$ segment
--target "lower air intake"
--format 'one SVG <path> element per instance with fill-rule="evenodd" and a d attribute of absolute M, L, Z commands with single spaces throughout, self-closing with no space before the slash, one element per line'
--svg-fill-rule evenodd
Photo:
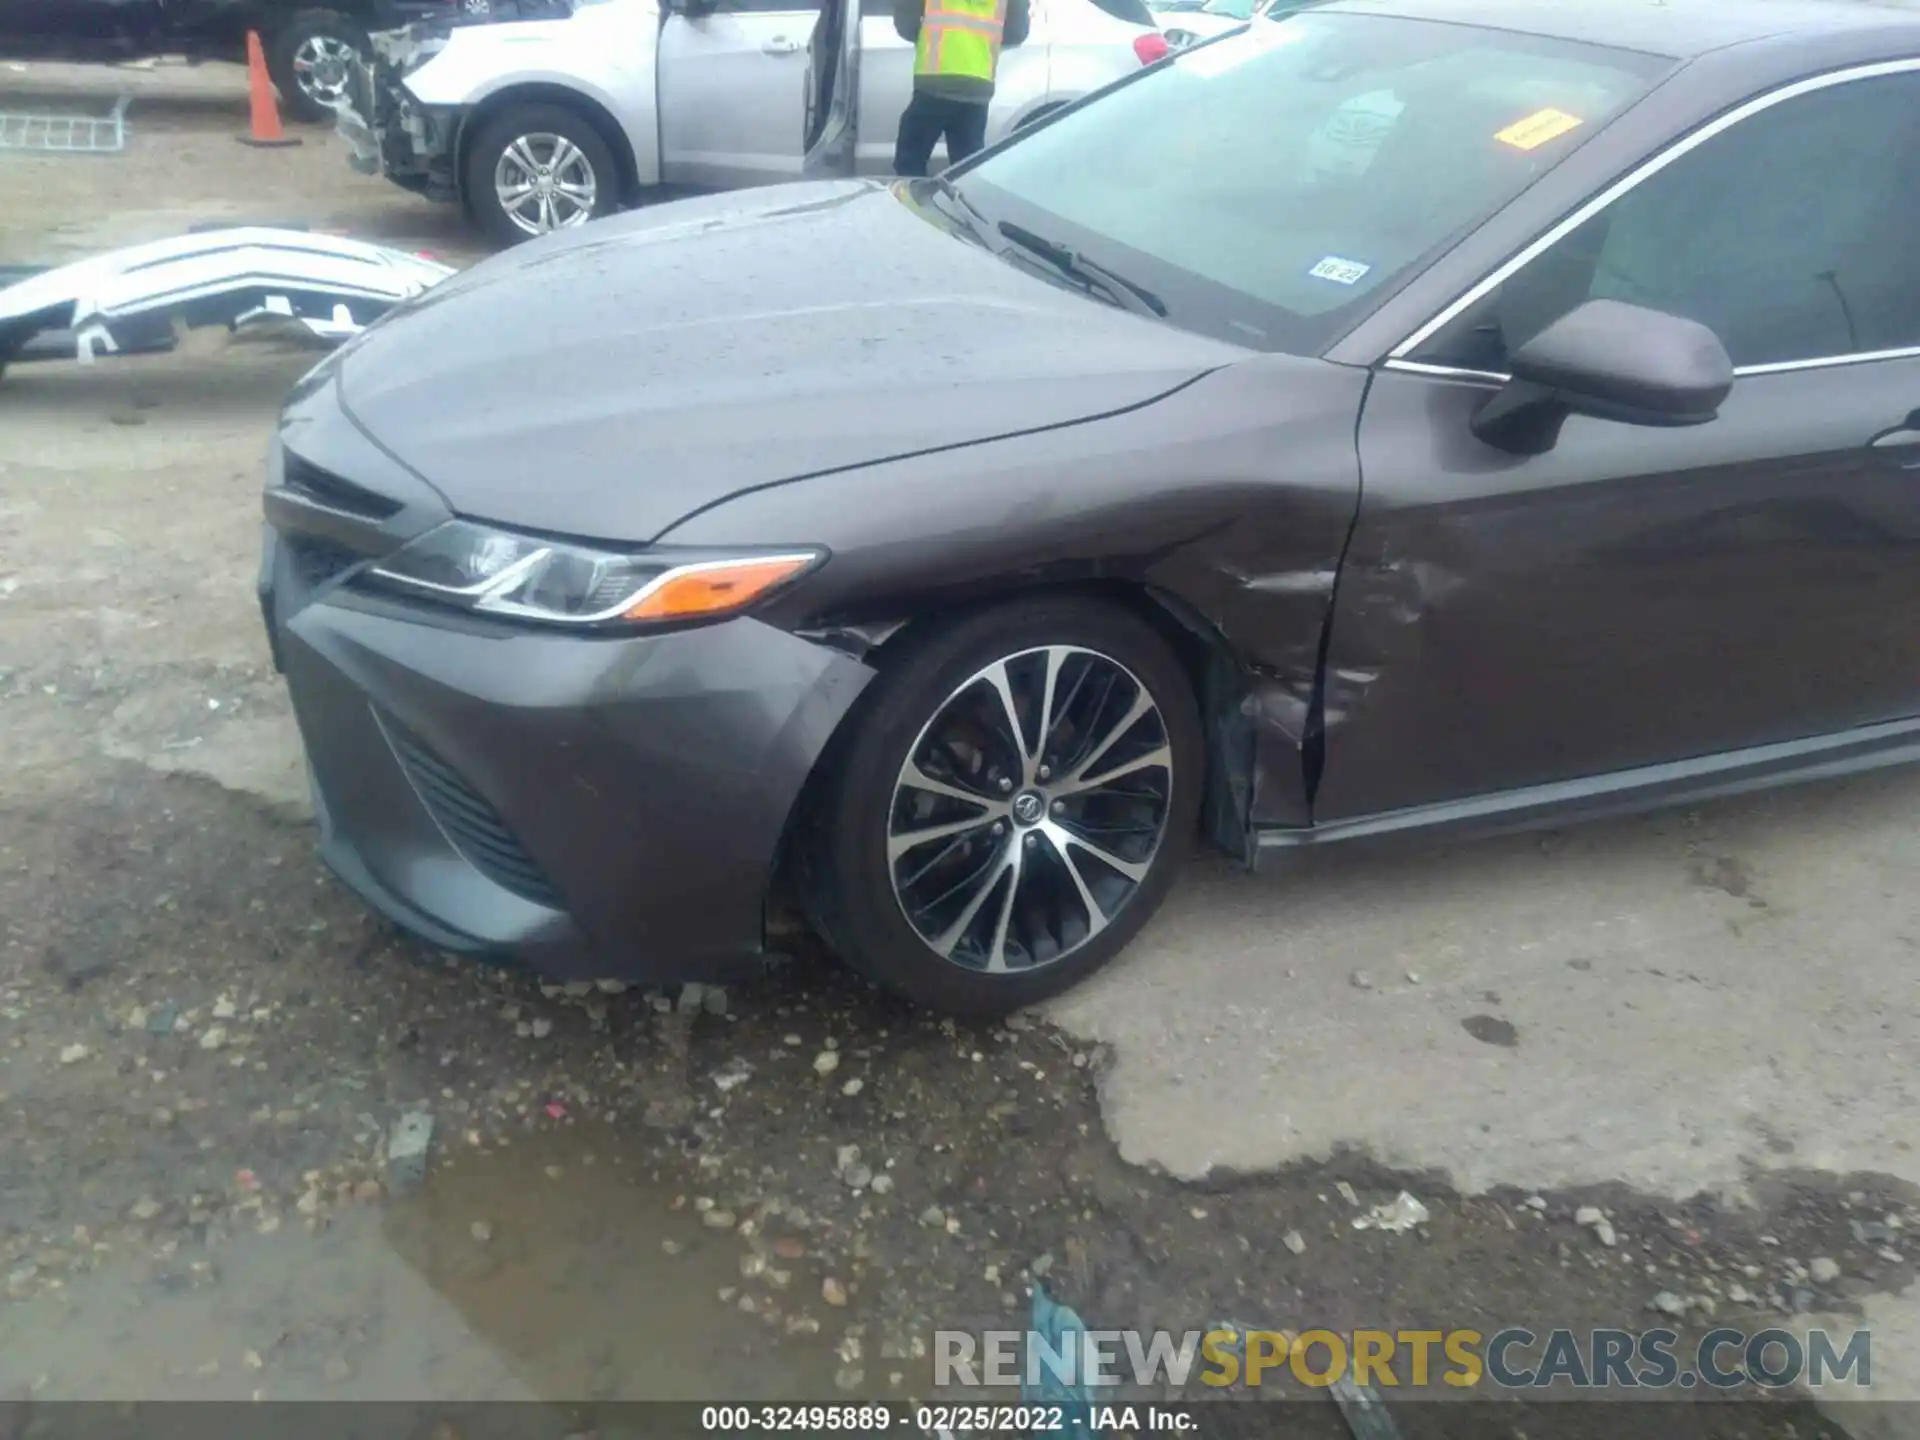
<path fill-rule="evenodd" d="M 497 885 L 533 903 L 556 910 L 564 909 L 564 902 L 531 856 L 525 850 L 501 816 L 444 761 L 389 716 L 381 715 L 382 728 L 422 802 L 461 855 Z"/>

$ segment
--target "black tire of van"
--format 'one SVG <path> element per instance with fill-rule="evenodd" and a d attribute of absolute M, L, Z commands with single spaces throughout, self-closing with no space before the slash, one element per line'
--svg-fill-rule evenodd
<path fill-rule="evenodd" d="M 364 28 L 333 10 L 301 10 L 265 40 L 265 57 L 269 75 L 279 93 L 282 110 L 289 118 L 306 123 L 323 123 L 334 119 L 334 110 L 323 97 L 329 93 L 343 99 L 351 92 L 352 72 L 335 75 L 331 67 L 347 63 L 348 51 L 354 62 L 364 63 L 371 50 Z M 314 80 L 305 80 L 299 63 L 304 54 L 310 66 L 303 74 L 314 77 L 313 61 L 320 61 L 325 67 Z"/>

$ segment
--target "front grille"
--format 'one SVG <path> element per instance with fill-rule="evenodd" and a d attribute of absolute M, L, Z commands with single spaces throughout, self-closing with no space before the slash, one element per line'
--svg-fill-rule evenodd
<path fill-rule="evenodd" d="M 556 910 L 565 909 L 558 893 L 497 812 L 448 765 L 389 716 L 379 716 L 394 751 L 429 812 L 465 859 L 499 886 L 534 903 Z"/>
<path fill-rule="evenodd" d="M 288 489 L 332 510 L 377 523 L 389 519 L 403 508 L 402 503 L 349 481 L 288 452 L 285 457 L 282 484 Z"/>

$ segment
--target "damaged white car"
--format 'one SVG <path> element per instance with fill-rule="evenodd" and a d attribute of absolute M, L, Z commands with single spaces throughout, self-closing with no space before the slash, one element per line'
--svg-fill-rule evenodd
<path fill-rule="evenodd" d="M 343 339 L 452 274 L 452 268 L 426 257 L 342 237 L 265 227 L 239 227 L 199 232 L 119 249 L 67 265 L 24 274 L 0 289 L 0 367 L 24 359 L 76 358 L 85 364 L 103 355 L 168 348 L 175 325 L 239 327 L 263 320 L 292 321 L 320 339 Z"/>
<path fill-rule="evenodd" d="M 890 0 L 832 0 L 825 12 L 804 0 L 526 0 L 457 21 L 426 22 L 374 37 L 375 61 L 363 70 L 338 124 L 359 168 L 436 199 L 461 201 L 483 229 L 502 244 L 578 224 L 636 202 L 658 186 L 724 190 L 797 179 L 804 173 L 809 56 L 816 30 L 838 36 L 848 17 L 860 67 L 854 102 L 857 166 L 863 173 L 889 174 L 899 117 L 912 93 L 912 49 L 895 31 Z M 1032 0 L 1029 39 L 1003 54 L 988 126 L 988 144 L 1165 55 L 1168 47 L 1144 0 Z"/>

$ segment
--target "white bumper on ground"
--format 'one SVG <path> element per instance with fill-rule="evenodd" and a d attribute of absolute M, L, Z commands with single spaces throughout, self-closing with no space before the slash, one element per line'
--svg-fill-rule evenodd
<path fill-rule="evenodd" d="M 268 317 L 298 321 L 319 338 L 341 339 L 453 273 L 452 268 L 421 256 L 340 237 L 258 227 L 242 227 L 186 235 L 120 249 L 34 275 L 0 291 L 0 364 L 36 333 L 71 329 L 81 362 L 122 349 L 120 328 L 164 313 L 194 328 L 219 323 L 233 328 Z"/>

